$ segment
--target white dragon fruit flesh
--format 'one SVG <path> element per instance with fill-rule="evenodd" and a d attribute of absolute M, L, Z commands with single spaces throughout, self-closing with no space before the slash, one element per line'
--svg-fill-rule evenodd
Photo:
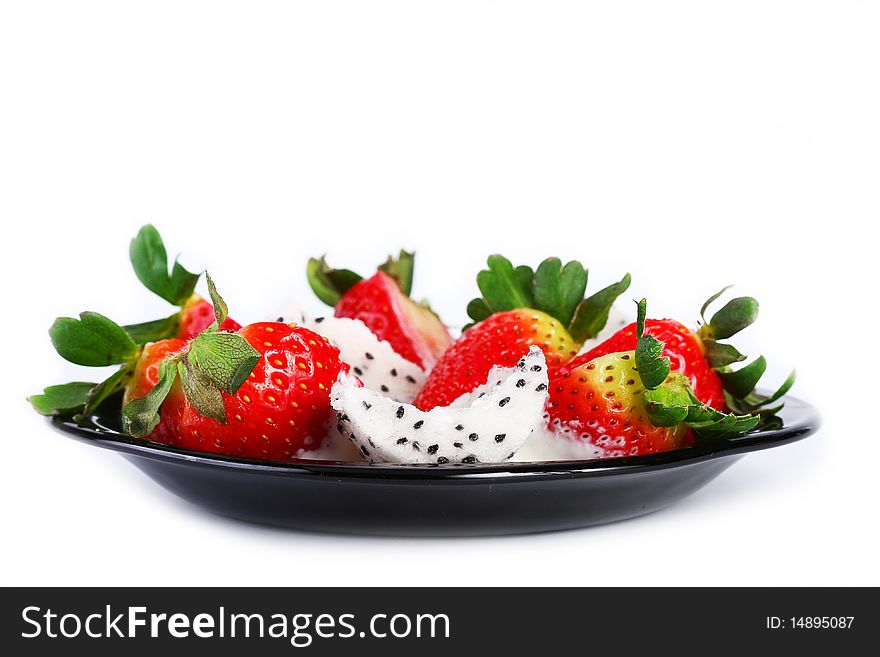
<path fill-rule="evenodd" d="M 350 365 L 352 373 L 359 378 L 367 389 L 378 391 L 396 401 L 408 403 L 414 400 L 425 381 L 428 373 L 417 365 L 399 355 L 387 341 L 378 339 L 372 331 L 361 321 L 356 319 L 329 317 L 310 319 L 303 321 L 304 326 L 329 339 L 340 349 L 341 360 Z"/>
<path fill-rule="evenodd" d="M 496 463 L 510 459 L 542 420 L 543 409 L 547 398 L 548 381 L 544 356 L 539 347 L 532 347 L 516 366 L 509 368 L 496 367 L 491 370 L 487 383 L 459 398 L 449 406 L 422 411 L 409 404 L 400 403 L 382 394 L 359 385 L 353 377 L 342 374 L 331 390 L 331 404 L 338 414 L 337 430 L 355 444 L 365 459 L 371 462 L 402 463 Z"/>

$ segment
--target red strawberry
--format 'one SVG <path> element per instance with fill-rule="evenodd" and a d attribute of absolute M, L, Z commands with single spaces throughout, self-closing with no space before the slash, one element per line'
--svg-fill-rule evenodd
<path fill-rule="evenodd" d="M 435 313 L 425 305 L 416 303 L 410 299 L 413 265 L 413 254 L 402 251 L 398 259 L 389 258 L 371 278 L 363 279 L 352 271 L 328 268 L 323 258 L 310 260 L 307 272 L 310 285 L 320 299 L 335 308 L 335 316 L 362 320 L 380 340 L 386 340 L 399 355 L 425 369 L 430 369 L 452 342 L 450 335 Z"/>
<path fill-rule="evenodd" d="M 184 351 L 186 347 L 186 340 L 173 338 L 150 343 L 144 346 L 136 363 L 131 378 L 126 387 L 124 401 L 125 405 L 131 400 L 145 396 L 159 381 L 159 365 L 167 357 Z"/>
<path fill-rule="evenodd" d="M 718 342 L 719 339 L 729 338 L 752 323 L 757 318 L 758 304 L 752 297 L 739 297 L 731 300 L 707 321 L 704 314 L 709 305 L 720 297 L 728 288 L 724 288 L 708 300 L 701 309 L 703 324 L 695 333 L 679 322 L 669 319 L 650 319 L 645 321 L 645 332 L 664 343 L 663 356 L 670 358 L 671 369 L 688 377 L 692 391 L 700 401 L 715 409 L 726 410 L 725 388 L 735 401 L 751 390 L 758 379 L 746 383 L 745 390 L 738 390 L 743 387 L 729 381 L 731 375 L 728 365 L 746 359 L 733 346 Z M 602 343 L 574 359 L 560 371 L 563 376 L 575 368 L 596 358 L 610 353 L 635 350 L 637 342 L 637 323 L 631 323 Z"/>
<path fill-rule="evenodd" d="M 658 325 L 675 342 L 671 349 L 657 338 L 659 331 L 646 333 L 646 303 L 644 299 L 638 305 L 638 316 L 633 336 L 627 334 L 609 339 L 617 344 L 631 344 L 631 337 L 635 337 L 634 350 L 612 351 L 586 361 L 569 363 L 562 374 L 550 381 L 547 410 L 549 429 L 603 449 L 606 456 L 640 455 L 663 451 L 691 444 L 695 438 L 727 436 L 752 430 L 765 418 L 771 417 L 779 409 L 765 408 L 784 394 L 793 382 L 792 376 L 775 395 L 767 397 L 755 393 L 756 374 L 747 367 L 737 372 L 723 372 L 728 391 L 738 386 L 749 386 L 743 401 L 747 406 L 739 415 L 719 411 L 698 398 L 684 369 L 702 364 L 693 356 L 677 364 L 682 370 L 673 372 L 676 362 L 667 352 L 677 358 L 688 351 L 681 344 L 682 331 L 677 324 L 664 321 Z M 756 315 L 756 304 L 734 300 L 712 318 L 708 328 L 718 337 L 728 337 L 750 323 Z M 725 359 L 732 356 L 731 347 L 714 344 L 714 353 L 726 352 Z M 698 375 L 697 380 L 704 385 L 707 377 Z"/>
<path fill-rule="evenodd" d="M 698 399 L 712 407 L 721 410 L 725 408 L 724 393 L 721 380 L 706 359 L 704 346 L 699 336 L 674 319 L 647 319 L 645 326 L 645 331 L 664 343 L 663 355 L 670 358 L 672 370 L 683 373 L 689 378 L 691 386 Z M 611 353 L 630 351 L 636 349 L 637 337 L 636 323 L 632 323 L 619 331 L 608 339 L 582 355 L 578 356 L 563 367 L 560 373 L 565 376 L 573 370 L 597 358 Z"/>
<path fill-rule="evenodd" d="M 185 340 L 173 338 L 150 343 L 144 346 L 134 366 L 132 376 L 125 389 L 123 400 L 123 408 L 131 400 L 143 397 L 149 393 L 159 380 L 159 368 L 162 361 L 169 356 L 179 353 L 185 350 L 187 344 Z M 151 435 L 151 439 L 160 442 L 166 443 L 170 441 L 170 436 L 166 428 L 160 423 Z"/>
<path fill-rule="evenodd" d="M 577 353 L 578 346 L 561 323 L 545 313 L 530 308 L 496 313 L 465 331 L 461 337 L 450 347 L 434 367 L 425 384 L 414 401 L 415 407 L 426 411 L 436 406 L 446 406 L 462 395 L 485 383 L 492 366 L 514 367 L 532 345 L 540 346 L 547 360 L 548 372 L 552 376 L 558 367 Z"/>
<path fill-rule="evenodd" d="M 179 314 L 179 322 L 176 337 L 183 340 L 188 340 L 193 338 L 209 327 L 214 321 L 214 308 L 209 302 L 197 294 L 193 294 L 183 305 Z M 237 331 L 243 327 L 232 318 L 227 317 L 219 328 L 225 331 Z"/>
<path fill-rule="evenodd" d="M 321 336 L 305 328 L 274 322 L 252 324 L 232 333 L 220 331 L 227 307 L 207 278 L 216 311 L 214 323 L 191 341 L 169 340 L 146 347 L 136 368 L 124 412 L 124 425 L 131 434 L 184 448 L 260 459 L 283 460 L 295 457 L 299 450 L 319 448 L 326 434 L 326 426 L 331 414 L 329 399 L 330 390 L 344 366 L 340 363 L 338 349 Z M 137 397 L 155 381 L 147 394 Z"/>
<path fill-rule="evenodd" d="M 535 271 L 526 266 L 514 268 L 508 260 L 497 254 L 488 259 L 489 269 L 478 273 L 477 282 L 484 297 L 470 301 L 468 313 L 477 323 L 469 327 L 436 364 L 413 404 L 423 410 L 447 405 L 463 394 L 486 382 L 490 369 L 496 365 L 512 368 L 533 344 L 541 347 L 547 360 L 549 377 L 554 377 L 559 367 L 574 356 L 583 340 L 599 332 L 606 321 L 611 303 L 629 286 L 629 276 L 584 300 L 583 296 L 588 275 L 580 263 L 572 260 L 563 267 L 559 258 L 547 258 Z"/>
<path fill-rule="evenodd" d="M 327 422 L 330 418 L 329 392 L 340 371 L 339 351 L 322 337 L 305 328 L 271 322 L 250 324 L 237 332 L 260 354 L 260 359 L 235 394 L 222 394 L 226 423 L 201 415 L 186 396 L 180 379 L 175 383 L 162 407 L 160 428 L 165 432 L 157 439 L 177 447 L 266 460 L 288 460 L 302 449 L 316 449 L 324 440 Z"/>
<path fill-rule="evenodd" d="M 680 424 L 670 427 L 658 427 L 651 423 L 644 401 L 645 387 L 636 369 L 635 350 L 619 353 L 609 353 L 570 369 L 567 375 L 552 380 L 549 389 L 548 410 L 551 430 L 571 433 L 574 439 L 591 443 L 604 450 L 607 457 L 654 453 L 676 448 L 692 442 L 686 425 Z"/>

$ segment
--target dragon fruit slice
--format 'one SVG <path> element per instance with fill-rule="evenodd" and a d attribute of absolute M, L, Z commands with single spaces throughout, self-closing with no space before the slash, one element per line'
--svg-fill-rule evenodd
<path fill-rule="evenodd" d="M 436 407 L 426 412 L 408 404 L 401 404 L 386 396 L 358 385 L 357 379 L 343 373 L 331 391 L 331 404 L 338 414 L 337 430 L 354 442 L 366 460 L 373 462 L 406 463 L 489 463 L 505 461 L 513 456 L 540 422 L 547 397 L 548 380 L 544 355 L 539 347 L 532 347 L 516 366 L 509 368 L 494 367 L 491 371 L 486 384 L 457 399 L 447 407 Z"/>
<path fill-rule="evenodd" d="M 361 320 L 331 316 L 311 318 L 305 315 L 295 304 L 291 303 L 279 315 L 272 317 L 278 322 L 296 322 L 331 340 L 340 350 L 341 360 L 349 365 L 352 371 L 363 383 L 366 388 L 378 391 L 398 402 L 411 403 L 426 380 L 428 372 L 395 352 L 390 343 L 379 339 Z"/>
<path fill-rule="evenodd" d="M 303 325 L 331 340 L 340 350 L 341 360 L 350 365 L 352 373 L 359 378 L 367 389 L 381 392 L 392 400 L 399 402 L 409 403 L 413 400 L 424 383 L 428 373 L 415 364 L 399 355 L 387 341 L 379 340 L 371 330 L 360 320 L 346 318 L 324 317 L 304 320 Z"/>

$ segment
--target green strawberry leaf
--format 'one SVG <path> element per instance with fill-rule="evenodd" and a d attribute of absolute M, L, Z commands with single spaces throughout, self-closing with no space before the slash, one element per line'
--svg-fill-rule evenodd
<path fill-rule="evenodd" d="M 762 395 L 753 391 L 745 397 L 744 401 L 752 407 L 757 408 L 771 404 L 783 397 L 793 386 L 796 380 L 796 369 L 792 371 L 778 389 L 774 393 L 769 396 Z"/>
<path fill-rule="evenodd" d="M 644 386 L 649 390 L 656 388 L 662 384 L 670 374 L 671 362 L 669 358 L 662 356 L 664 344 L 651 335 L 644 333 L 646 314 L 646 300 L 643 299 L 637 303 L 638 312 L 637 325 L 637 335 L 638 339 L 635 352 L 637 370 Z"/>
<path fill-rule="evenodd" d="M 650 422 L 655 426 L 662 427 L 668 427 L 675 426 L 685 421 L 688 417 L 690 410 L 694 403 L 694 398 L 686 378 L 676 374 L 666 383 L 654 389 L 645 390 L 643 398 Z"/>
<path fill-rule="evenodd" d="M 717 312 L 713 316 L 708 325 L 712 336 L 716 339 L 724 339 L 729 338 L 750 325 L 757 319 L 759 308 L 758 301 L 751 297 L 738 297 L 731 300 Z"/>
<path fill-rule="evenodd" d="M 700 310 L 700 314 L 704 324 L 708 323 L 705 318 L 705 314 L 709 306 L 715 301 L 719 298 L 728 290 L 734 286 L 732 285 L 727 285 L 719 291 L 708 298 L 703 305 Z"/>
<path fill-rule="evenodd" d="M 481 298 L 475 298 L 468 303 L 467 310 L 468 316 L 475 322 L 479 322 L 489 317 L 492 313 L 485 300 Z"/>
<path fill-rule="evenodd" d="M 763 356 L 760 356 L 747 365 L 735 371 L 726 368 L 718 371 L 718 374 L 721 379 L 724 389 L 735 398 L 743 399 L 753 392 L 758 382 L 766 370 L 767 363 Z"/>
<path fill-rule="evenodd" d="M 556 257 L 551 257 L 542 261 L 534 272 L 532 286 L 534 307 L 537 309 L 561 320 L 559 316 L 563 311 L 563 304 L 560 286 L 560 275 L 562 268 L 561 260 Z"/>
<path fill-rule="evenodd" d="M 126 432 L 137 438 L 141 438 L 150 434 L 159 423 L 159 409 L 172 388 L 178 374 L 177 363 L 179 359 L 175 357 L 170 357 L 160 362 L 158 382 L 146 396 L 130 401 L 123 410 L 123 427 Z"/>
<path fill-rule="evenodd" d="M 487 258 L 488 269 L 480 271 L 477 276 L 477 284 L 489 308 L 494 312 L 534 307 L 534 302 L 531 292 L 531 285 L 525 285 L 523 270 L 516 271 L 509 260 L 495 253 Z"/>
<path fill-rule="evenodd" d="M 137 277 L 148 289 L 174 305 L 182 306 L 193 293 L 200 274 L 188 272 L 176 259 L 169 275 L 167 253 L 159 232 L 153 225 L 144 225 L 131 242 L 129 252 L 131 263 Z"/>
<path fill-rule="evenodd" d="M 729 437 L 747 432 L 757 427 L 761 420 L 759 416 L 724 414 L 716 411 L 720 417 L 702 422 L 687 422 L 696 438 L 701 439 L 716 439 Z"/>
<path fill-rule="evenodd" d="M 762 421 L 758 415 L 740 415 L 722 412 L 705 405 L 696 398 L 687 378 L 683 375 L 676 373 L 657 389 L 644 391 L 644 400 L 649 419 L 654 426 L 669 427 L 683 423 L 690 427 L 695 437 L 704 439 L 727 437 L 752 430 Z"/>
<path fill-rule="evenodd" d="M 94 312 L 85 312 L 80 314 L 80 320 L 64 317 L 56 319 L 49 331 L 51 340 L 57 352 L 65 359 L 75 364 L 98 367 L 129 362 L 135 359 L 139 352 L 139 347 L 122 327 L 106 317 Z"/>
<path fill-rule="evenodd" d="M 108 398 L 114 394 L 123 390 L 131 378 L 133 369 L 132 365 L 126 364 L 104 381 L 91 389 L 86 399 L 80 414 L 85 417 L 92 415 L 99 406 Z"/>
<path fill-rule="evenodd" d="M 401 249 L 396 259 L 391 256 L 389 256 L 385 263 L 379 266 L 378 270 L 383 272 L 394 278 L 405 295 L 407 296 L 411 295 L 414 271 L 414 260 L 415 254 Z"/>
<path fill-rule="evenodd" d="M 206 375 L 198 368 L 193 366 L 189 360 L 184 360 L 177 364 L 178 373 L 180 377 L 185 396 L 198 414 L 218 421 L 225 424 L 227 420 L 222 393 Z"/>
<path fill-rule="evenodd" d="M 244 382 L 261 358 L 260 353 L 238 334 L 218 332 L 218 333 L 207 332 L 201 334 L 190 343 L 187 359 L 190 365 L 198 369 L 204 377 L 229 394 L 234 394 Z"/>
<path fill-rule="evenodd" d="M 603 329 L 608 320 L 610 309 L 619 296 L 629 288 L 631 281 L 631 277 L 628 272 L 621 280 L 606 287 L 581 301 L 577 306 L 572 319 L 568 327 L 570 333 L 576 342 L 581 343 L 588 339 L 593 338 Z"/>
<path fill-rule="evenodd" d="M 310 258 L 307 265 L 307 278 L 310 286 L 317 297 L 324 303 L 330 306 L 335 306 L 344 294 L 357 283 L 362 280 L 361 276 L 350 270 L 344 269 L 334 269 L 328 266 L 323 255 L 320 259 Z"/>
<path fill-rule="evenodd" d="M 72 413 L 82 408 L 91 391 L 97 384 L 84 382 L 73 382 L 65 384 L 49 386 L 40 394 L 29 396 L 28 400 L 34 409 L 39 413 L 46 416 Z"/>
<path fill-rule="evenodd" d="M 209 328 L 214 331 L 219 330 L 220 325 L 225 321 L 228 316 L 228 307 L 226 303 L 220 295 L 212 279 L 209 274 L 205 272 L 206 279 L 210 297 L 213 305 L 215 317 L 215 322 Z"/>
<path fill-rule="evenodd" d="M 543 260 L 533 275 L 533 296 L 535 308 L 552 316 L 567 326 L 570 322 L 578 305 L 582 301 L 587 283 L 587 272 L 579 261 L 571 261 L 563 267 L 559 258 L 552 257 Z"/>
<path fill-rule="evenodd" d="M 717 342 L 711 339 L 704 339 L 703 342 L 705 349 L 705 356 L 710 365 L 714 369 L 721 368 L 746 359 L 746 356 L 742 354 L 734 347 L 728 344 Z"/>
<path fill-rule="evenodd" d="M 530 307 L 535 306 L 534 295 L 534 287 L 535 271 L 529 265 L 520 265 L 514 268 L 514 276 L 520 289 L 524 291 L 530 298 Z"/>
<path fill-rule="evenodd" d="M 135 343 L 141 347 L 150 342 L 154 342 L 175 337 L 179 327 L 180 315 L 176 313 L 168 317 L 162 319 L 131 325 L 127 325 L 123 327 Z"/>

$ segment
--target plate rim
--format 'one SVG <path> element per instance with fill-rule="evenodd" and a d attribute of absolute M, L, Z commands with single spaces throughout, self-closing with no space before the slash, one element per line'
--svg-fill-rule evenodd
<path fill-rule="evenodd" d="M 369 478 L 444 481 L 484 481 L 488 478 L 517 480 L 528 476 L 544 478 L 598 477 L 681 467 L 714 459 L 768 449 L 798 441 L 817 432 L 822 422 L 816 407 L 796 397 L 786 396 L 782 416 L 794 415 L 798 416 L 782 427 L 734 437 L 710 441 L 689 447 L 646 455 L 617 457 L 605 459 L 511 462 L 493 464 L 393 464 L 299 459 L 291 462 L 275 462 L 247 459 L 182 449 L 130 437 L 102 424 L 100 412 L 81 422 L 57 416 L 49 419 L 55 430 L 81 441 L 128 456 L 188 465 L 276 476 Z"/>

